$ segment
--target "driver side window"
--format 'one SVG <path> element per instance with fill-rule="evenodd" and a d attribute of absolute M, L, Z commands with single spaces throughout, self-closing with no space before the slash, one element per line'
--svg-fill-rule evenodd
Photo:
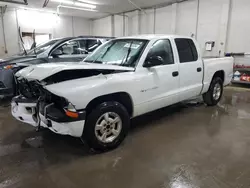
<path fill-rule="evenodd" d="M 159 40 L 154 43 L 149 52 L 146 58 L 155 57 L 162 60 L 164 66 L 165 65 L 174 64 L 174 61 L 172 49 L 170 41 L 167 39 L 162 39 L 164 40 Z"/>
<path fill-rule="evenodd" d="M 95 39 L 88 39 L 87 42 L 87 48 L 88 52 L 92 52 L 101 44 L 97 42 L 99 41 Z"/>
<path fill-rule="evenodd" d="M 73 55 L 82 54 L 80 46 L 79 41 L 69 41 L 63 44 L 63 45 L 59 47 L 55 50 L 53 50 L 59 52 L 60 50 L 61 55 Z M 53 55 L 53 52 L 52 53 Z"/>

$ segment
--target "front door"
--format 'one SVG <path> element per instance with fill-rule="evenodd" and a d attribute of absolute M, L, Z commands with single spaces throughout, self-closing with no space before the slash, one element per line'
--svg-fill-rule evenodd
<path fill-rule="evenodd" d="M 142 75 L 140 87 L 140 95 L 137 101 L 140 101 L 140 104 L 136 106 L 135 111 L 139 113 L 135 115 L 138 115 L 158 109 L 178 102 L 179 100 L 178 92 L 179 88 L 179 75 L 178 64 L 174 60 L 171 44 L 168 39 L 162 39 L 155 42 L 151 48 L 145 61 L 150 61 L 150 59 L 159 59 L 163 63 L 150 67 L 140 69 L 137 73 Z"/>

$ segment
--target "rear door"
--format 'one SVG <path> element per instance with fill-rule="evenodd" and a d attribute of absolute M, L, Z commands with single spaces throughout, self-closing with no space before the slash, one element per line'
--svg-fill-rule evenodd
<path fill-rule="evenodd" d="M 179 98 L 180 96 L 180 101 L 185 100 L 191 98 L 200 94 L 202 88 L 203 70 L 202 61 L 198 54 L 196 47 L 192 39 L 184 38 L 176 38 L 175 41 L 179 57 L 179 62 L 180 62 L 179 66 L 180 86 L 180 90 Z"/>

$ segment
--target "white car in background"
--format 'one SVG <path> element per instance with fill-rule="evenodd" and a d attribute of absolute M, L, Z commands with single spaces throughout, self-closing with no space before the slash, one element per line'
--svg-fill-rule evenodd
<path fill-rule="evenodd" d="M 76 137 L 83 137 L 90 147 L 101 150 L 107 150 L 117 147 L 124 139 L 128 132 L 131 118 L 201 95 L 208 106 L 216 105 L 220 101 L 223 91 L 223 86 L 230 84 L 233 73 L 233 58 L 229 57 L 224 58 L 202 59 L 197 43 L 193 38 L 179 36 L 159 35 L 144 35 L 146 36 L 127 37 L 115 39 L 101 46 L 96 50 L 81 63 L 77 64 L 43 64 L 26 68 L 16 73 L 21 95 L 12 99 L 12 114 L 17 119 L 37 127 L 45 127 L 58 134 L 69 135 Z"/>

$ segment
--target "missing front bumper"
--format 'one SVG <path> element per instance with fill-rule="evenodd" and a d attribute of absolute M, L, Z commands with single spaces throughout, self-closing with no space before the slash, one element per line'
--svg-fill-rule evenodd
<path fill-rule="evenodd" d="M 73 118 L 66 115 L 64 110 L 62 109 L 64 108 L 57 107 L 54 103 L 50 103 L 40 102 L 38 106 L 39 110 L 40 113 L 46 118 L 59 123 L 65 123 L 79 121 L 85 120 L 86 116 L 86 114 L 85 110 L 79 110 L 77 111 L 79 116 L 77 117 L 79 118 Z"/>
<path fill-rule="evenodd" d="M 38 113 L 37 106 L 37 101 L 35 100 L 29 100 L 23 97 L 19 96 L 18 97 L 14 97 L 11 103 L 12 109 L 11 107 L 12 114 L 16 119 L 22 122 L 27 123 L 35 127 L 39 127 L 38 126 L 50 129 L 52 131 L 58 134 L 66 135 L 70 135 L 76 137 L 81 137 L 82 135 L 85 122 L 85 111 L 81 111 L 79 118 L 73 120 L 68 118 L 59 110 L 53 105 L 48 106 L 49 105 L 44 106 L 40 104 L 39 107 L 39 111 Z M 43 109 L 47 107 L 46 110 Z"/>
<path fill-rule="evenodd" d="M 34 116 L 36 112 L 36 101 L 29 100 L 24 98 L 20 96 L 13 98 L 11 104 L 11 111 L 13 116 L 18 120 L 22 122 L 23 122 L 33 125 L 31 126 L 36 126 L 36 123 L 34 119 Z"/>

